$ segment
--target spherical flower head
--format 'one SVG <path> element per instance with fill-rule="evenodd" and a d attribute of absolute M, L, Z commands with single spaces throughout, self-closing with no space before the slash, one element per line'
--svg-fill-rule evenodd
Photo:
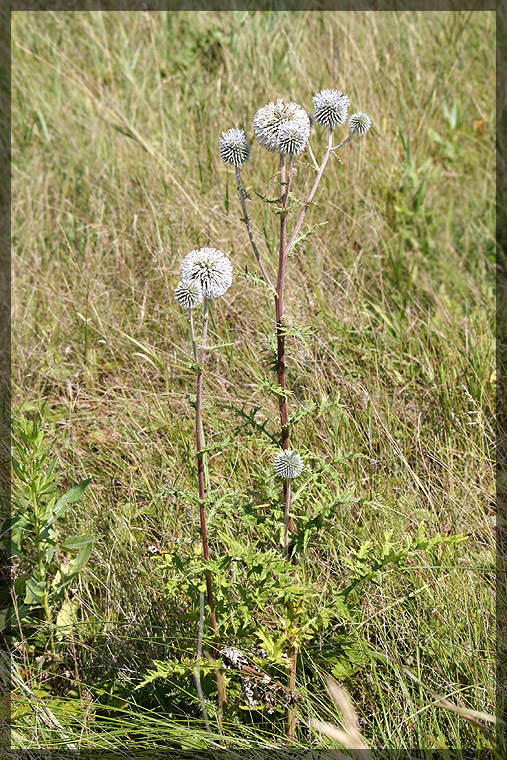
<path fill-rule="evenodd" d="M 224 294 L 229 288 L 232 283 L 233 272 L 231 262 L 222 251 L 212 248 L 203 248 L 190 252 L 184 259 L 181 265 L 181 281 L 186 282 L 197 282 L 202 289 L 203 297 L 214 299 Z"/>
<path fill-rule="evenodd" d="M 365 113 L 358 112 L 354 114 L 350 117 L 349 124 L 350 129 L 354 132 L 360 136 L 365 134 L 370 128 L 372 123 L 370 117 Z"/>
<path fill-rule="evenodd" d="M 286 121 L 281 123 L 278 134 L 278 152 L 285 154 L 300 154 L 305 148 L 309 139 L 309 129 L 295 121 Z"/>
<path fill-rule="evenodd" d="M 315 110 L 315 121 L 321 125 L 326 126 L 332 129 L 345 123 L 349 104 L 346 94 L 332 89 L 325 89 L 316 94 L 313 99 Z"/>
<path fill-rule="evenodd" d="M 186 281 L 180 281 L 176 287 L 174 294 L 176 301 L 183 307 L 189 309 L 195 309 L 203 300 L 203 293 L 202 288 L 199 282 L 190 280 Z"/>
<path fill-rule="evenodd" d="M 250 147 L 243 129 L 233 129 L 223 132 L 219 139 L 220 151 L 220 158 L 226 163 L 238 166 L 248 160 L 250 153 Z"/>
<path fill-rule="evenodd" d="M 257 111 L 253 119 L 254 134 L 260 145 L 264 147 L 271 152 L 279 152 L 279 131 L 282 124 L 288 121 L 295 122 L 303 129 L 309 132 L 310 126 L 310 120 L 307 113 L 301 106 L 294 102 L 284 104 L 283 100 L 279 99 L 275 103 L 271 102 Z"/>
<path fill-rule="evenodd" d="M 276 457 L 273 463 L 273 466 L 276 476 L 283 479 L 290 480 L 297 478 L 303 472 L 304 465 L 300 455 L 297 452 L 289 450 L 282 450 Z"/>

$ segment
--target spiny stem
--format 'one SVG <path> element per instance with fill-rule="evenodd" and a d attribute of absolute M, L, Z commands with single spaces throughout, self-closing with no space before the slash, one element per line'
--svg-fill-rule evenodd
<path fill-rule="evenodd" d="M 283 212 L 280 216 L 280 235 L 279 258 L 275 305 L 277 336 L 277 378 L 279 386 L 284 390 L 285 386 L 285 336 L 283 322 L 283 297 L 287 248 L 286 242 L 287 236 L 287 214 Z M 289 449 L 289 433 L 287 400 L 285 394 L 281 394 L 279 398 L 279 407 L 281 426 L 281 449 Z M 291 178 L 286 178 L 286 167 L 285 156 L 283 153 L 280 157 L 280 200 L 282 208 L 286 208 Z"/>
<path fill-rule="evenodd" d="M 196 407 L 196 439 L 198 474 L 198 482 L 200 505 L 200 522 L 203 551 L 203 556 L 205 560 L 209 560 L 209 551 L 207 535 L 205 508 L 205 489 L 204 460 L 202 436 L 202 404 L 203 370 L 207 333 L 209 310 L 209 299 L 205 297 L 204 304 L 203 319 L 201 341 L 199 349 L 199 361 L 200 369 L 197 378 Z M 208 603 L 210 610 L 210 621 L 213 631 L 217 632 L 217 627 L 214 604 L 211 574 L 209 570 L 205 570 L 205 578 Z"/>
<path fill-rule="evenodd" d="M 240 167 L 236 165 L 236 175 L 238 188 L 238 192 L 240 197 L 244 218 L 245 225 L 246 225 L 250 241 L 258 264 L 261 270 L 261 272 L 265 280 L 274 291 L 275 289 L 273 284 L 261 260 L 260 253 L 254 240 L 253 234 L 250 225 L 249 218 L 247 213 L 244 192 L 241 180 Z"/>

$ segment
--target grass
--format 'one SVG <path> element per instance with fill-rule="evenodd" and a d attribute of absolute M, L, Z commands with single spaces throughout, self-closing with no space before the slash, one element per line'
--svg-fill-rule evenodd
<path fill-rule="evenodd" d="M 196 645 L 196 626 L 185 622 L 165 590 L 167 579 L 147 549 L 191 551 L 198 536 L 198 510 L 185 493 L 196 493 L 191 373 L 186 318 L 172 297 L 182 256 L 209 243 L 231 256 L 238 274 L 226 298 L 218 300 L 210 325 L 212 342 L 228 344 L 208 355 L 204 414 L 213 494 L 233 494 L 210 510 L 210 523 L 247 547 L 257 545 L 262 528 L 258 504 L 277 498 L 266 483 L 277 434 L 277 399 L 265 389 L 273 382 L 272 298 L 240 274 L 256 271 L 236 192 L 234 173 L 218 161 L 218 135 L 228 127 L 245 127 L 251 140 L 254 111 L 277 96 L 298 101 L 310 110 L 312 95 L 324 86 L 347 90 L 353 110 L 367 110 L 375 126 L 328 165 L 307 224 L 325 222 L 290 262 L 286 303 L 295 335 L 287 341 L 290 414 L 326 397 L 333 402 L 321 415 L 305 415 L 294 428 L 293 440 L 322 478 L 293 507 L 300 520 L 323 504 L 334 504 L 329 530 L 311 539 L 300 560 L 301 572 L 321 585 L 323 597 L 351 579 L 347 560 L 369 540 L 381 547 L 387 529 L 401 542 L 425 521 L 428 535 L 466 535 L 466 541 L 417 555 L 406 565 L 390 565 L 356 597 L 354 618 L 334 621 L 334 644 L 308 641 L 302 656 L 299 744 L 329 742 L 307 727 L 309 719 L 339 721 L 320 675 L 333 671 L 352 696 L 367 744 L 373 748 L 452 748 L 458 757 L 480 757 L 490 743 L 472 723 L 438 705 L 425 685 L 467 710 L 495 711 L 493 438 L 495 374 L 494 333 L 494 56 L 495 18 L 492 12 L 237 12 L 28 12 L 12 14 L 13 247 L 13 414 L 38 420 L 59 459 L 61 491 L 90 476 L 92 485 L 67 518 L 69 532 L 103 534 L 74 592 L 80 617 L 57 658 L 29 638 L 16 653 L 20 682 L 14 689 L 13 742 L 20 748 L 58 746 L 68 734 L 77 745 L 126 751 L 132 746 L 207 744 L 193 683 L 162 682 L 134 691 L 154 662 Z M 227 717 L 223 730 L 233 747 L 283 742 L 283 727 L 243 715 Z M 263 194 L 276 170 L 273 158 L 254 144 L 242 182 Z M 256 237 L 267 251 L 276 248 L 276 221 L 263 203 L 249 202 Z M 293 191 L 307 195 L 314 176 L 302 159 Z M 55 714 L 63 729 L 42 717 L 37 697 Z M 312 137 L 313 150 L 322 154 L 324 135 Z M 265 610 L 268 626 L 276 619 L 276 609 Z M 415 684 L 402 669 L 407 667 L 424 685 Z"/>

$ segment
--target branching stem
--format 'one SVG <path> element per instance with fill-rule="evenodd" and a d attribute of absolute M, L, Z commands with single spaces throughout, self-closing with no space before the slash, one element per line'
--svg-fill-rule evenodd
<path fill-rule="evenodd" d="M 332 147 L 332 142 L 333 132 L 331 128 L 329 128 L 327 149 L 317 173 L 312 189 L 297 221 L 287 246 L 287 254 L 291 249 L 303 222 L 307 211 L 312 201 L 322 177 L 323 172 L 327 163 Z"/>
<path fill-rule="evenodd" d="M 260 256 L 260 253 L 254 239 L 250 224 L 249 218 L 247 212 L 244 192 L 241 180 L 240 167 L 236 165 L 236 175 L 238 188 L 238 192 L 240 197 L 245 225 L 246 225 L 249 237 L 258 265 L 265 280 L 275 292 L 274 286 L 265 268 Z"/>

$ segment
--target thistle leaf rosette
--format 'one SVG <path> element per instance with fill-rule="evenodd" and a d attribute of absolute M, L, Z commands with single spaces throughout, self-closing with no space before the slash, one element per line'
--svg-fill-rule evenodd
<path fill-rule="evenodd" d="M 226 163 L 238 166 L 247 161 L 250 155 L 250 147 L 243 129 L 236 129 L 232 128 L 223 133 L 219 139 L 220 153 L 220 158 Z"/>
<path fill-rule="evenodd" d="M 304 464 L 301 457 L 298 452 L 286 449 L 280 452 L 276 457 L 273 463 L 273 467 L 276 477 L 286 480 L 293 480 L 300 476 L 304 468 Z"/>
<path fill-rule="evenodd" d="M 349 128 L 359 136 L 364 135 L 370 128 L 372 123 L 370 117 L 365 113 L 359 112 L 354 114 L 350 117 L 349 124 Z"/>
<path fill-rule="evenodd" d="M 315 111 L 314 117 L 316 122 L 322 126 L 326 126 L 332 129 L 337 126 L 343 125 L 347 118 L 349 103 L 346 93 L 331 89 L 325 89 L 316 94 L 313 99 Z"/>
<path fill-rule="evenodd" d="M 254 134 L 259 144 L 271 152 L 280 152 L 279 144 L 280 130 L 281 125 L 287 122 L 293 122 L 298 125 L 303 132 L 307 132 L 309 137 L 310 125 L 310 119 L 307 113 L 303 107 L 294 102 L 284 103 L 282 99 L 277 99 L 276 103 L 271 102 L 257 111 L 253 119 Z"/>
<path fill-rule="evenodd" d="M 190 252 L 183 260 L 181 267 L 181 282 L 191 282 L 199 284 L 205 298 L 215 299 L 223 295 L 232 284 L 233 272 L 231 263 L 227 256 L 220 250 L 212 248 L 203 248 Z"/>
<path fill-rule="evenodd" d="M 179 305 L 187 309 L 194 309 L 198 307 L 203 300 L 203 291 L 199 282 L 190 280 L 186 281 L 179 281 L 174 292 L 174 296 Z"/>

